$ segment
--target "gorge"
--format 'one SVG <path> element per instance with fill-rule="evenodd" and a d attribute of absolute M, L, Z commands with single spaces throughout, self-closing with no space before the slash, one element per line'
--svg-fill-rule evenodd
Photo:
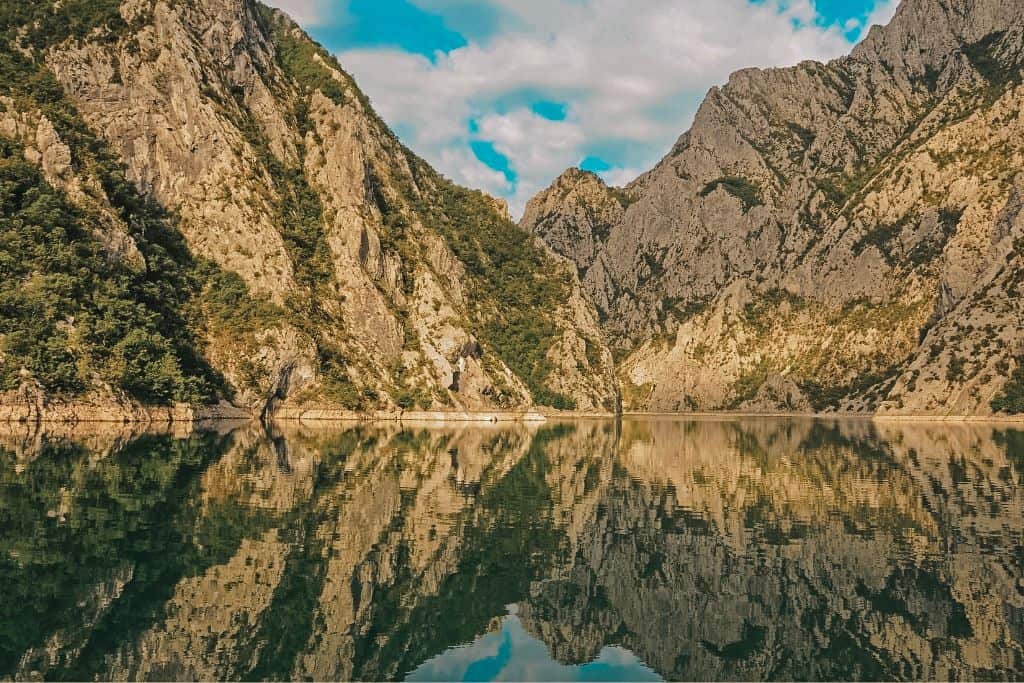
<path fill-rule="evenodd" d="M 283 13 L 248 0 L 63 0 L 4 6 L 0 17 L 0 417 L 17 421 L 105 414 L 120 419 L 205 415 L 497 411 L 799 412 L 954 417 L 1014 416 L 1024 412 L 1021 288 L 1024 6 L 1002 0 L 904 0 L 888 27 L 875 27 L 847 58 L 780 69 L 745 69 L 708 94 L 691 128 L 657 166 L 624 188 L 609 188 L 593 174 L 571 169 L 531 202 L 517 228 L 502 201 L 452 184 L 401 143 L 338 62 Z"/>

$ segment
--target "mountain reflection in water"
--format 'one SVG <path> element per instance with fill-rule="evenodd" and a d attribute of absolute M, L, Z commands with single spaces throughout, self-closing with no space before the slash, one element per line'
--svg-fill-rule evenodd
<path fill-rule="evenodd" d="M 326 428 L 287 425 L 173 435 L 120 433 L 100 427 L 58 434 L 5 426 L 0 440 L 0 677 L 64 679 L 558 679 L 1021 679 L 1024 667 L 1024 433 L 1003 427 L 768 419 L 702 420 L 652 419 L 543 425 L 402 427 L 393 423 Z"/>

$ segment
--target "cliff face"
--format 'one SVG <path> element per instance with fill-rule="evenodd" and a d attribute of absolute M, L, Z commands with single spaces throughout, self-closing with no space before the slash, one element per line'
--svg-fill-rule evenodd
<path fill-rule="evenodd" d="M 584 287 L 623 361 L 620 369 L 627 406 L 642 409 L 840 409 L 882 413 L 975 414 L 1024 410 L 1019 399 L 1022 331 L 1021 190 L 1024 9 L 1019 3 L 985 0 L 951 4 L 938 0 L 905 0 L 889 26 L 874 29 L 850 56 L 825 64 L 807 62 L 793 68 L 738 71 L 724 87 L 711 89 L 690 129 L 655 168 L 624 189 L 626 209 L 610 226 L 593 216 L 610 216 L 615 194 L 584 174 L 569 174 L 534 201 L 522 224 L 585 270 Z"/>
<path fill-rule="evenodd" d="M 0 114 L 0 133 L 18 147 L 7 156 L 39 166 L 46 186 L 83 215 L 80 243 L 101 242 L 120 271 L 151 272 L 153 256 L 137 244 L 148 236 L 125 203 L 154 202 L 160 229 L 182 242 L 177 261 L 190 280 L 175 303 L 189 332 L 167 362 L 187 380 L 201 366 L 208 379 L 202 390 L 168 389 L 157 400 L 229 399 L 256 408 L 319 404 L 349 408 L 512 408 L 537 404 L 563 408 L 597 409 L 614 407 L 615 385 L 610 352 L 574 272 L 509 221 L 499 202 L 451 184 L 399 143 L 341 67 L 284 15 L 246 0 L 149 1 L 80 0 L 3 10 L 4 72 L 54 84 L 50 89 L 8 81 Z M 99 385 L 147 400 L 74 340 L 61 338 L 78 370 L 78 383 L 70 389 L 50 381 L 44 367 L 0 346 L 5 388 L 40 393 L 90 393 Z M 103 151 L 106 169 L 122 165 L 130 185 L 113 191 L 100 180 L 84 149 Z M 125 363 L 150 367 L 149 360 L 128 354 Z"/>

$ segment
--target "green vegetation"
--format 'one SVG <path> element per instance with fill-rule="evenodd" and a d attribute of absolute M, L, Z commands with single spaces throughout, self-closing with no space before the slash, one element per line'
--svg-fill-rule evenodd
<path fill-rule="evenodd" d="M 1015 369 L 1001 392 L 991 403 L 992 410 L 998 413 L 1017 414 L 1024 414 L 1024 357 L 1016 358 Z"/>
<path fill-rule="evenodd" d="M 24 368 L 50 392 L 75 395 L 88 390 L 94 378 L 111 384 L 144 402 L 163 403 L 174 401 L 202 402 L 214 398 L 219 383 L 200 357 L 180 311 L 199 286 L 183 246 L 163 223 L 156 207 L 140 202 L 124 208 L 137 231 L 136 238 L 147 264 L 137 270 L 111 257 L 92 233 L 92 218 L 70 204 L 62 193 L 47 184 L 37 167 L 23 160 L 24 150 L 12 140 L 0 139 L 0 334 L 4 356 L 0 370 L 2 389 L 13 389 L 20 382 L 19 371 Z"/>
<path fill-rule="evenodd" d="M 899 235 L 902 228 L 900 225 L 892 224 L 879 224 L 872 228 L 859 239 L 854 245 L 852 250 L 855 255 L 860 255 L 870 246 L 875 247 L 884 256 L 888 259 L 890 255 L 889 252 L 889 245 Z"/>
<path fill-rule="evenodd" d="M 792 134 L 800 141 L 801 145 L 805 150 L 811 147 L 816 139 L 816 134 L 812 131 L 794 122 L 788 122 L 786 125 Z"/>
<path fill-rule="evenodd" d="M 963 357 L 954 355 L 947 368 L 947 380 L 950 382 L 957 382 L 964 379 L 967 360 Z"/>
<path fill-rule="evenodd" d="M 817 187 L 822 193 L 827 201 L 836 207 L 840 208 L 844 206 L 849 198 L 852 194 L 853 190 L 845 185 L 837 184 L 836 180 L 832 178 L 824 178 L 814 181 Z"/>
<path fill-rule="evenodd" d="M 647 272 L 639 279 L 642 284 L 654 279 L 660 278 L 665 272 L 664 266 L 660 259 L 664 257 L 664 252 L 656 256 L 646 252 L 642 254 L 643 263 L 647 266 Z"/>
<path fill-rule="evenodd" d="M 568 410 L 575 409 L 575 401 L 550 389 L 545 384 L 554 369 L 546 355 L 560 339 L 561 331 L 555 320 L 555 313 L 569 299 L 571 275 L 533 242 L 531 236 L 497 213 L 486 195 L 459 187 L 438 178 L 437 205 L 417 204 L 421 219 L 444 237 L 454 253 L 466 267 L 469 276 L 472 300 L 476 306 L 476 332 L 486 346 L 492 349 L 511 370 L 524 380 L 538 404 Z"/>
<path fill-rule="evenodd" d="M 990 99 L 994 99 L 1003 93 L 1009 87 L 1020 83 L 1022 76 L 1019 62 L 1014 62 L 1000 57 L 999 52 L 1006 32 L 993 32 L 975 43 L 966 46 L 963 51 L 965 55 L 974 67 L 990 84 L 988 95 Z"/>
<path fill-rule="evenodd" d="M 273 210 L 273 223 L 280 233 L 289 257 L 294 267 L 297 281 L 315 291 L 332 278 L 332 260 L 324 226 L 324 212 L 320 197 L 311 186 L 304 170 L 305 158 L 305 146 L 300 140 L 297 145 L 298 158 L 293 165 L 286 165 L 274 154 L 262 128 L 236 92 L 238 108 L 222 108 L 222 113 L 233 121 L 244 136 L 271 180 L 273 193 L 263 190 L 264 198 Z M 307 124 L 305 109 L 295 112 L 297 125 L 303 130 Z"/>
<path fill-rule="evenodd" d="M 894 365 L 890 367 L 864 371 L 846 385 L 825 384 L 814 380 L 808 380 L 801 383 L 800 387 L 816 411 L 839 408 L 843 399 L 852 396 L 858 396 L 863 394 L 874 386 L 890 384 L 894 381 L 898 373 L 900 365 Z"/>
<path fill-rule="evenodd" d="M 260 4 L 258 8 L 261 19 L 273 37 L 279 63 L 285 72 L 297 83 L 311 92 L 318 90 L 336 104 L 343 105 L 346 100 L 346 90 L 343 84 L 334 77 L 324 63 L 335 66 L 333 58 L 320 46 L 305 37 L 290 30 L 273 16 L 274 10 L 266 5 Z"/>
<path fill-rule="evenodd" d="M 319 197 L 309 184 L 301 165 L 288 169 L 270 152 L 266 143 L 256 148 L 264 150 L 263 160 L 275 183 L 276 188 L 280 196 L 274 207 L 276 213 L 274 223 L 282 237 L 294 268 L 297 281 L 314 290 L 330 281 L 333 275 L 331 254 L 324 227 L 323 208 Z"/>
<path fill-rule="evenodd" d="M 913 247 L 906 256 L 906 260 L 916 266 L 928 264 L 942 254 L 949 241 L 955 234 L 963 214 L 963 210 L 946 208 L 940 211 L 938 217 L 938 229 L 936 233 L 926 237 Z M 891 265 L 896 263 L 893 249 L 904 230 L 920 221 L 920 217 L 916 215 L 908 215 L 893 223 L 885 223 L 876 225 L 859 238 L 852 248 L 854 254 L 859 256 L 869 247 L 875 247 Z"/>
<path fill-rule="evenodd" d="M 684 299 L 681 297 L 663 297 L 662 302 L 662 310 L 665 315 L 673 315 L 677 321 L 682 322 L 702 314 L 710 307 L 712 301 L 712 297 L 705 296 L 699 298 L 693 299 L 683 303 Z"/>
<path fill-rule="evenodd" d="M 200 318 L 211 323 L 217 327 L 241 335 L 254 333 L 280 322 L 286 315 L 286 310 L 266 300 L 252 298 L 246 284 L 238 274 L 221 270 L 212 262 L 202 262 L 199 271 L 200 278 L 205 284 L 201 296 L 195 304 L 200 308 Z"/>
<path fill-rule="evenodd" d="M 745 178 L 736 176 L 725 176 L 709 182 L 700 193 L 700 197 L 706 197 L 720 187 L 742 202 L 744 214 L 754 207 L 764 204 L 758 186 Z"/>
<path fill-rule="evenodd" d="M 781 308 L 783 304 L 788 304 L 792 311 L 804 308 L 807 304 L 803 298 L 786 290 L 778 288 L 773 288 L 762 294 L 758 295 L 744 306 L 743 313 L 744 321 L 756 332 L 760 335 L 766 334 L 770 329 L 773 323 L 782 319 Z"/>
<path fill-rule="evenodd" d="M 272 39 L 277 49 L 278 62 L 286 74 L 310 93 L 318 90 L 338 105 L 343 105 L 349 96 L 353 96 L 360 102 L 365 112 L 379 122 L 383 128 L 387 128 L 373 110 L 369 100 L 331 53 L 303 33 L 293 31 L 291 25 L 274 17 L 275 10 L 261 3 L 257 3 L 258 15 L 266 32 Z M 338 81 L 331 72 L 331 69 L 341 75 L 345 82 Z M 305 122 L 300 115 L 299 125 L 305 130 Z"/>
<path fill-rule="evenodd" d="M 624 189 L 615 187 L 608 187 L 609 194 L 618 202 L 623 209 L 627 209 L 637 201 L 636 198 Z M 604 234 L 605 238 L 607 235 L 607 229 Z"/>
<path fill-rule="evenodd" d="M 915 265 L 926 264 L 941 256 L 950 240 L 955 234 L 964 213 L 962 209 L 943 208 L 939 213 L 938 224 L 939 229 L 938 233 L 923 240 L 913 248 L 908 256 L 909 261 Z"/>
<path fill-rule="evenodd" d="M 121 0 L 65 0 L 58 2 L 51 0 L 33 0 L 29 2 L 4 2 L 0 8 L 0 42 L 7 43 L 16 37 L 24 47 L 40 49 L 63 41 L 71 37 L 84 37 L 99 29 L 99 36 L 110 38 L 121 34 L 127 27 L 119 12 Z M 22 29 L 27 29 L 24 36 L 18 35 Z"/>
<path fill-rule="evenodd" d="M 317 340 L 318 363 L 324 398 L 330 402 L 348 410 L 361 410 L 380 398 L 373 389 L 358 387 L 352 380 L 348 373 L 348 362 L 341 350 L 334 344 L 321 340 Z"/>
<path fill-rule="evenodd" d="M 908 215 L 891 224 L 878 224 L 870 229 L 853 245 L 852 250 L 855 255 L 859 256 L 869 247 L 875 247 L 890 265 L 895 263 L 892 247 L 894 242 L 899 238 L 904 229 L 919 220 L 919 216 Z"/>
<path fill-rule="evenodd" d="M 71 151 L 72 170 L 82 177 L 97 179 L 105 197 L 140 251 L 144 262 L 125 262 L 113 257 L 95 235 L 108 229 L 101 216 L 73 205 L 61 191 L 47 184 L 36 167 L 25 162 L 20 144 L 11 140 L 0 141 L 0 229 L 4 236 L 0 244 L 0 328 L 0 388 L 9 389 L 19 385 L 21 369 L 25 369 L 49 391 L 72 396 L 88 391 L 95 379 L 106 382 L 145 403 L 206 402 L 229 397 L 223 381 L 203 359 L 197 331 L 211 325 L 240 334 L 281 316 L 281 310 L 252 298 L 239 276 L 222 272 L 215 265 L 194 259 L 172 220 L 160 206 L 139 194 L 113 152 L 90 131 L 46 66 L 0 42 L 0 93 L 12 97 L 21 111 L 37 111 L 48 119 Z M 70 12 L 89 3 L 67 3 L 63 7 Z"/>
<path fill-rule="evenodd" d="M 194 328 L 203 331 L 203 337 L 221 347 L 230 349 L 231 355 L 238 359 L 237 378 L 240 387 L 260 391 L 266 387 L 270 378 L 270 369 L 258 359 L 259 335 L 263 331 L 284 325 L 289 319 L 289 312 L 266 300 L 252 297 L 247 286 L 237 273 L 220 270 L 213 262 L 200 262 L 198 271 L 200 280 L 204 285 L 199 296 L 190 303 L 188 312 Z"/>
<path fill-rule="evenodd" d="M 935 93 L 938 87 L 938 81 L 942 74 L 941 70 L 930 64 L 925 67 L 925 71 L 923 75 L 922 79 L 929 92 Z"/>
<path fill-rule="evenodd" d="M 767 381 L 770 370 L 770 366 L 767 362 L 763 361 L 756 365 L 743 371 L 732 387 L 733 398 L 728 405 L 728 409 L 735 409 L 756 398 L 757 394 Z"/>

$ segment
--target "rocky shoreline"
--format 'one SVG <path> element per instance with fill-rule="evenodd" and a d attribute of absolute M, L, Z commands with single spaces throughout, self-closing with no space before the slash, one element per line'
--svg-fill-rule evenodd
<path fill-rule="evenodd" d="M 0 400 L 0 424 L 50 424 L 71 425 L 95 423 L 150 426 L 154 427 L 212 422 L 251 421 L 261 419 L 259 412 L 225 403 L 212 406 L 196 406 L 185 404 L 170 406 L 146 406 L 135 402 L 119 400 L 90 400 L 70 401 L 50 399 L 25 400 Z M 546 409 L 477 411 L 463 410 L 441 411 L 408 411 L 386 410 L 364 412 L 332 408 L 328 406 L 282 407 L 265 418 L 273 422 L 327 423 L 332 422 L 471 423 L 542 423 L 553 420 L 611 419 L 617 416 L 613 413 L 556 411 Z M 1024 422 L 1024 416 L 1006 415 L 955 415 L 844 413 L 718 411 L 706 412 L 642 412 L 630 411 L 620 415 L 627 418 L 668 419 L 804 418 L 809 419 L 854 419 L 892 422 L 1008 423 L 1013 424 Z"/>
<path fill-rule="evenodd" d="M 547 421 L 547 416 L 537 411 L 381 411 L 363 412 L 322 407 L 304 408 L 283 408 L 274 412 L 270 419 L 274 421 L 325 422 L 338 421 L 359 422 L 390 421 L 427 423 L 436 422 L 458 422 L 491 423 L 504 422 L 541 423 Z"/>
<path fill-rule="evenodd" d="M 250 420 L 254 415 L 249 411 L 229 405 L 205 406 L 178 405 L 172 406 L 145 406 L 134 403 L 112 403 L 106 404 L 83 402 L 48 401 L 40 403 L 0 403 L 0 423 L 56 423 L 63 424 L 96 423 L 155 425 L 166 425 L 207 421 Z"/>
<path fill-rule="evenodd" d="M 265 415 L 258 410 L 239 407 L 225 402 L 210 406 L 179 404 L 171 406 L 148 406 L 122 398 L 106 396 L 75 400 L 62 400 L 22 392 L 12 393 L 0 398 L 0 424 L 56 424 L 69 425 L 93 423 L 160 426 L 225 421 L 250 421 L 265 418 L 273 421 L 296 422 L 359 422 L 388 421 L 426 423 L 453 422 L 482 423 L 541 423 L 549 419 L 540 410 L 440 411 L 412 411 L 386 410 L 363 412 L 333 408 L 329 406 L 283 407 Z M 584 417 L 588 415 L 563 414 L 567 416 Z"/>

